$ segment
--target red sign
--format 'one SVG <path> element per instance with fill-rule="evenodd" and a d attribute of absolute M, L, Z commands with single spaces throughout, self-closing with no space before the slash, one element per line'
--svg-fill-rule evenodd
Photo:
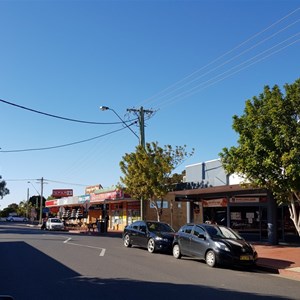
<path fill-rule="evenodd" d="M 52 191 L 52 197 L 59 198 L 73 196 L 73 190 L 71 189 L 55 189 L 53 190 Z"/>
<path fill-rule="evenodd" d="M 225 199 L 221 198 L 223 199 L 214 199 L 206 200 L 202 200 L 202 203 L 203 207 L 226 207 L 227 205 L 227 199 L 223 198 Z"/>
<path fill-rule="evenodd" d="M 46 208 L 47 207 L 57 206 L 57 202 L 59 201 L 55 200 L 47 200 L 45 204 Z"/>

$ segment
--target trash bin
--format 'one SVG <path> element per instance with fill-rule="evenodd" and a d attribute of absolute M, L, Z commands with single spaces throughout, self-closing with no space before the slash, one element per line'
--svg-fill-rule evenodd
<path fill-rule="evenodd" d="M 106 232 L 105 225 L 105 220 L 99 220 L 97 224 L 97 228 L 99 233 L 102 233 Z"/>

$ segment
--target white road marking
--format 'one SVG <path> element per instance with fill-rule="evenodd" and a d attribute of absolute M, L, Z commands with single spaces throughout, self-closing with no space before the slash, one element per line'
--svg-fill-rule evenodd
<path fill-rule="evenodd" d="M 99 256 L 104 256 L 105 254 L 106 249 L 104 248 L 92 246 L 87 245 L 83 245 L 75 243 L 70 242 L 68 241 L 72 240 L 72 238 L 69 238 L 63 242 L 70 245 L 74 245 L 77 246 L 90 248 L 95 249 L 101 249 Z"/>

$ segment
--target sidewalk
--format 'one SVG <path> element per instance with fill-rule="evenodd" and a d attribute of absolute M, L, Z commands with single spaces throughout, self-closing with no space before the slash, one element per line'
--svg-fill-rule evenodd
<path fill-rule="evenodd" d="M 279 275 L 283 277 L 300 281 L 300 245 L 275 245 L 257 244 L 253 243 L 258 254 L 257 267 L 262 270 L 268 272 Z"/>

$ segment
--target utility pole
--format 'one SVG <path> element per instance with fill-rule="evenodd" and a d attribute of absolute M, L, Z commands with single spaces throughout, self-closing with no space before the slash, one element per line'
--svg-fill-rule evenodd
<path fill-rule="evenodd" d="M 42 176 L 42 178 L 37 180 L 41 181 L 41 187 L 40 202 L 40 213 L 39 220 L 39 224 L 42 224 L 42 219 L 43 203 L 43 192 L 44 178 Z"/>
<path fill-rule="evenodd" d="M 152 110 L 146 110 L 142 107 L 138 108 L 140 109 L 133 109 L 135 108 L 129 109 L 126 110 L 129 112 L 133 112 L 138 117 L 140 132 L 140 144 L 145 150 L 145 123 L 144 118 L 145 120 L 145 114 L 152 114 L 155 112 Z M 140 199 L 140 208 L 141 220 L 144 220 L 144 203 L 143 199 L 144 198 Z"/>
<path fill-rule="evenodd" d="M 27 205 L 26 212 L 26 216 L 29 220 L 29 187 L 27 187 L 27 203 L 26 207 Z"/>
<path fill-rule="evenodd" d="M 135 108 L 129 109 L 127 109 L 128 112 L 132 112 L 136 114 L 138 117 L 140 132 L 140 145 L 144 147 L 142 148 L 145 148 L 145 121 L 144 123 L 145 114 L 150 114 L 150 115 L 154 113 L 154 111 L 152 110 L 146 110 L 142 107 L 138 108 L 140 109 L 133 109 Z"/>

